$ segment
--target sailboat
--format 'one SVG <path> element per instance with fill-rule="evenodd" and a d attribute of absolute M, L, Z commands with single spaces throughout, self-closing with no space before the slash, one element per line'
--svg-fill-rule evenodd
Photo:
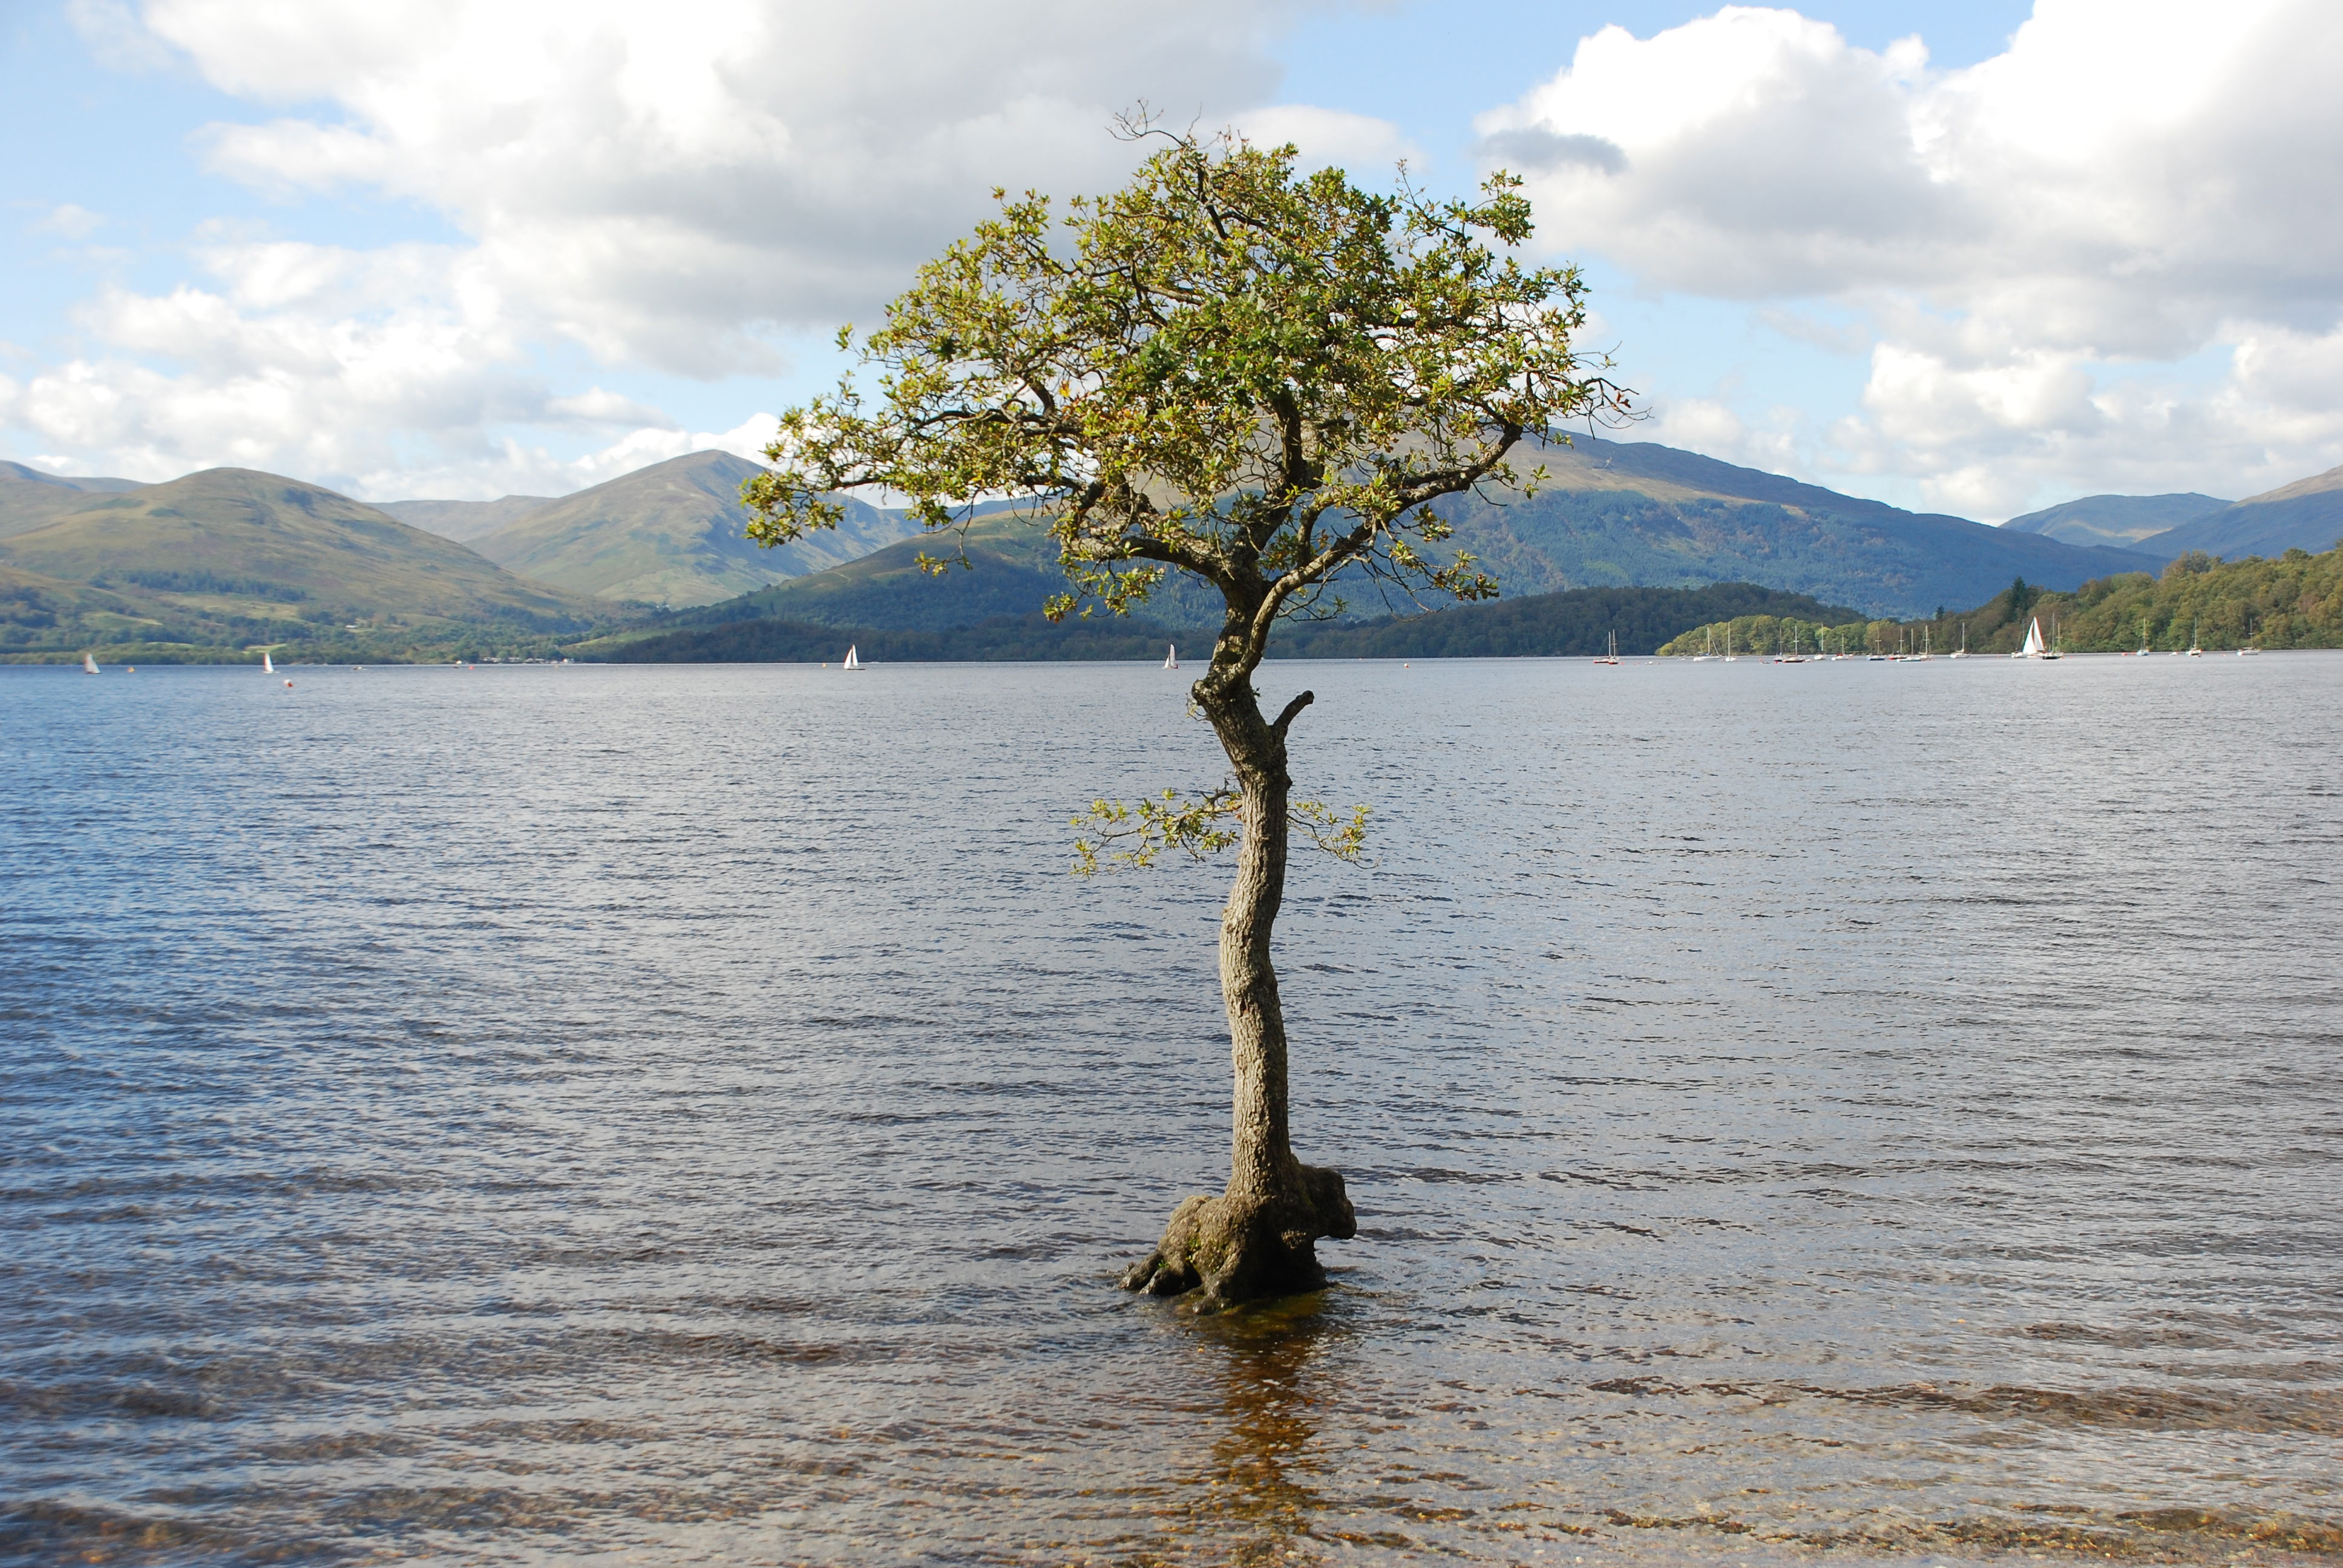
<path fill-rule="evenodd" d="M 1715 628 L 1712 626 L 1707 628 L 1704 645 L 1705 651 L 1702 655 L 1693 656 L 1693 662 L 1709 661 L 1715 658 Z"/>
<path fill-rule="evenodd" d="M 2259 655 L 2262 651 L 2258 645 L 2258 632 L 2249 618 L 2247 642 L 2236 651 L 2241 657 Z"/>
<path fill-rule="evenodd" d="M 85 652 L 82 662 L 82 667 L 85 673 L 95 675 L 100 673 L 100 668 L 90 653 Z"/>
<path fill-rule="evenodd" d="M 1616 653 L 1616 634 L 1614 629 L 1609 635 L 1608 652 L 1606 656 L 1598 657 L 1594 662 L 1615 667 L 1620 662 Z"/>
<path fill-rule="evenodd" d="M 2201 647 L 2200 622 L 2192 621 L 2192 645 L 2187 651 L 2187 658 L 2203 658 L 2203 650 Z"/>
<path fill-rule="evenodd" d="M 1961 642 L 1959 649 L 1947 657 L 1955 658 L 1964 658 L 1968 657 L 1966 647 L 1966 620 L 1961 625 Z"/>
<path fill-rule="evenodd" d="M 857 670 L 863 668 L 858 657 L 856 647 L 850 645 L 840 668 L 849 670 Z"/>
<path fill-rule="evenodd" d="M 264 649 L 264 673 L 273 675 L 277 673 L 271 654 Z"/>
<path fill-rule="evenodd" d="M 1175 670 L 1179 668 L 1176 654 L 1176 644 L 1167 645 L 1167 657 L 1161 668 Z"/>
<path fill-rule="evenodd" d="M 2052 633 L 2048 645 L 2039 656 L 2046 659 L 2057 659 L 2063 657 L 2059 640 L 2057 618 L 2054 610 Z"/>
<path fill-rule="evenodd" d="M 2141 644 L 2134 657 L 2148 657 L 2151 652 L 2147 620 L 2146 617 L 2141 617 L 2142 638 Z"/>
<path fill-rule="evenodd" d="M 2029 622 L 2029 629 L 2022 648 L 2012 655 L 2012 658 L 2038 658 L 2044 657 L 2045 648 L 2038 618 L 2035 618 Z"/>

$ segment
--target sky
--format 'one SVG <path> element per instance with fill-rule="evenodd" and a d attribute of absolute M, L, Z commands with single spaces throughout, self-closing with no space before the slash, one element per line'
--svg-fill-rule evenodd
<path fill-rule="evenodd" d="M 923 260 L 984 216 L 994 186 L 1070 193 L 1111 189 L 1135 156 L 1107 126 L 1131 105 L 1275 141 L 1380 186 L 1403 158 L 1419 185 L 1462 195 L 1497 166 L 1524 175 L 1536 211 L 1535 258 L 1578 262 L 1594 287 L 1586 347 L 1609 350 L 1645 414 L 1629 434 L 1899 504 L 1995 521 L 2084 494 L 2195 490 L 2234 499 L 2343 464 L 2343 10 L 2330 0 L 1809 1 L 1798 9 L 1588 0 L 1337 4 L 1331 0 L 963 0 L 841 5 L 827 0 L 0 0 L 0 456 L 53 472 L 158 480 L 214 465 L 263 467 L 377 500 L 562 494 L 695 448 L 756 452 L 779 411 L 850 367 L 830 345 L 840 322 L 870 323 Z"/>

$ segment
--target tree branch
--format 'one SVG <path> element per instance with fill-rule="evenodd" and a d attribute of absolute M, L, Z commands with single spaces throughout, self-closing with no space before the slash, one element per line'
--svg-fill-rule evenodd
<path fill-rule="evenodd" d="M 1305 690 L 1295 697 L 1287 704 L 1271 726 L 1272 730 L 1281 741 L 1284 739 L 1290 725 L 1302 710 L 1314 701 L 1314 692 Z"/>

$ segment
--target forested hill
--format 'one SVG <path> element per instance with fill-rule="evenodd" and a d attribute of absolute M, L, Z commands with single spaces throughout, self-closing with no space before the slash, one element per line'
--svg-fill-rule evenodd
<path fill-rule="evenodd" d="M 1282 636 L 1278 649 L 1287 657 L 1397 658 L 1594 656 L 1606 652 L 1615 632 L 1619 654 L 1648 655 L 1690 626 L 1757 613 L 1825 620 L 1854 619 L 1855 612 L 1843 606 L 1828 606 L 1809 596 L 1782 592 L 1748 583 L 1722 583 L 1692 589 L 1640 588 L 1592 588 L 1454 606 L 1415 616 L 1356 622 L 1306 622 L 1291 627 Z"/>
<path fill-rule="evenodd" d="M 1888 653 L 1926 648 L 1941 654 L 1965 645 L 1971 653 L 2008 653 L 2021 648 L 2027 627 L 2036 620 L 2066 652 L 2181 651 L 2197 645 L 2212 653 L 2250 646 L 2269 649 L 2343 648 L 2343 547 L 2317 555 L 2294 548 L 2276 557 L 2224 563 L 2201 551 L 2177 558 L 2159 575 L 2127 573 L 2095 580 L 2072 592 L 2054 592 L 2019 580 L 1981 605 L 1926 621 L 1844 623 L 1809 617 L 1739 617 L 1690 628 L 1658 649 L 1664 656 L 1694 656 L 1723 647 L 1729 625 L 1735 647 L 1744 650 L 1812 649 L 1817 645 L 1840 651 Z"/>
<path fill-rule="evenodd" d="M 1720 618 L 1757 614 L 1840 621 L 1856 618 L 1853 610 L 1742 582 L 1695 588 L 1597 588 L 1458 606 L 1402 618 L 1288 623 L 1272 646 L 1272 657 L 1292 658 L 1399 658 L 1589 656 L 1605 652 L 1615 632 L 1621 654 L 1647 654 L 1688 627 Z M 1207 654 L 1209 638 L 1143 620 L 1096 618 L 1053 626 L 1039 615 L 1001 615 L 969 626 L 910 629 L 835 626 L 776 617 L 681 628 L 648 638 L 610 638 L 570 648 L 575 657 L 618 662 L 837 662 L 850 643 L 864 661 L 1161 659 L 1168 643 L 1181 642 L 1193 659 Z"/>

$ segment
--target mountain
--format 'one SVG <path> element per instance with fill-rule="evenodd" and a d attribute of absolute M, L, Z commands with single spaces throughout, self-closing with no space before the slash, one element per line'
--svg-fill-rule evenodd
<path fill-rule="evenodd" d="M 32 653 L 80 638 L 231 650 L 264 643 L 388 648 L 498 637 L 545 638 L 589 628 L 599 617 L 590 602 L 513 577 L 458 544 L 411 528 L 380 511 L 316 486 L 250 470 L 215 468 L 165 484 L 82 497 L 82 508 L 0 541 L 0 566 L 12 569 L 0 623 L 0 648 Z"/>
<path fill-rule="evenodd" d="M 510 525 L 555 501 L 555 498 L 509 495 L 493 501 L 478 502 L 454 500 L 414 499 L 376 504 L 378 509 L 414 528 L 460 542 L 469 542 Z"/>
<path fill-rule="evenodd" d="M 2162 558 L 2106 548 L 2081 548 L 2045 536 L 2008 531 L 1944 515 L 1919 514 L 1658 445 L 1579 437 L 1570 448 L 1551 445 L 1519 458 L 1516 468 L 1548 467 L 1536 496 L 1470 500 L 1444 508 L 1458 529 L 1457 543 L 1485 561 L 1509 593 L 1598 586 L 1691 586 L 1704 582 L 1745 581 L 1856 607 L 1868 614 L 1920 613 L 1936 605 L 1976 602 L 2019 576 L 2052 588 L 2073 587 L 2097 576 L 2161 567 Z"/>
<path fill-rule="evenodd" d="M 1481 559 L 1510 598 L 1580 588 L 1692 587 L 1737 581 L 1855 607 L 1864 615 L 1924 613 L 1928 606 L 1977 602 L 2020 576 L 2047 588 L 2070 588 L 2110 573 L 2159 568 L 2162 557 L 2074 546 L 2037 535 L 2008 532 L 1956 518 L 1916 514 L 1654 444 L 1582 439 L 1574 447 L 1548 446 L 1524 457 L 1516 467 L 1548 469 L 1537 492 L 1452 501 L 1441 508 L 1458 529 L 1453 545 Z M 931 577 L 916 568 L 917 554 L 950 555 L 950 540 L 907 539 L 846 565 L 681 613 L 661 626 L 708 626 L 739 618 L 770 618 L 823 626 L 930 631 L 975 627 L 1000 616 L 1024 617 L 1066 586 L 1047 537 L 1011 513 L 995 512 L 973 522 L 962 544 L 974 569 Z M 1218 624 L 1215 596 L 1174 577 L 1144 612 L 1152 621 L 1182 631 Z M 1369 583 L 1344 583 L 1351 618 L 1417 609 Z"/>
<path fill-rule="evenodd" d="M 907 538 L 848 563 L 778 583 L 747 596 L 675 612 L 659 624 L 674 627 L 705 627 L 739 619 L 770 618 L 845 628 L 877 628 L 925 632 L 971 628 L 1001 617 L 1020 618 L 1038 613 L 1046 599 L 1067 589 L 1053 541 L 1021 512 L 1005 506 L 976 518 L 963 535 Z M 1149 621 L 1185 629 L 1218 623 L 1217 599 L 1194 585 L 1171 584 L 1143 612 Z M 917 564 L 920 555 L 948 558 L 964 555 L 969 564 L 932 576 Z"/>
<path fill-rule="evenodd" d="M 742 482 L 763 470 L 729 452 L 703 451 L 654 465 L 542 507 L 472 541 L 480 554 L 521 576 L 598 599 L 678 606 L 702 605 L 843 564 L 915 532 L 915 526 L 852 498 L 840 498 L 847 515 L 837 528 L 777 549 L 761 549 L 742 535 L 749 515 L 738 498 Z"/>
<path fill-rule="evenodd" d="M 1292 624 L 1281 636 L 1274 653 L 1281 658 L 1400 658 L 1591 656 L 1604 651 L 1614 632 L 1622 654 L 1648 654 L 1684 628 L 1720 618 L 1759 614 L 1836 623 L 1856 618 L 1853 610 L 1746 584 L 1720 584 L 1696 589 L 1640 588 L 1584 589 L 1453 607 L 1411 617 Z M 1051 625 L 1037 613 L 993 615 L 971 626 L 907 628 L 842 627 L 778 618 L 731 620 L 643 638 L 604 638 L 569 650 L 590 659 L 632 662 L 835 662 L 851 642 L 867 662 L 986 660 L 1157 660 L 1177 633 L 1141 618 L 1099 618 Z M 1208 652 L 1200 639 L 1191 658 Z"/>
<path fill-rule="evenodd" d="M 2293 548 L 2317 554 L 2328 551 L 2343 539 L 2343 466 L 2266 493 L 2239 501 L 2141 540 L 2137 548 L 2170 558 L 2196 549 L 2233 561 L 2250 556 L 2276 557 Z"/>
<path fill-rule="evenodd" d="M 85 506 L 93 495 L 126 491 L 139 487 L 137 482 L 120 478 L 65 477 L 47 474 L 15 462 L 0 460 L 0 538 L 44 526 L 47 521 Z"/>
<path fill-rule="evenodd" d="M 2152 496 L 2098 495 L 2083 498 L 2013 518 L 2002 525 L 2005 530 L 2037 534 L 2080 547 L 2137 548 L 2146 538 L 2230 505 L 2227 500 L 2193 492 Z"/>

